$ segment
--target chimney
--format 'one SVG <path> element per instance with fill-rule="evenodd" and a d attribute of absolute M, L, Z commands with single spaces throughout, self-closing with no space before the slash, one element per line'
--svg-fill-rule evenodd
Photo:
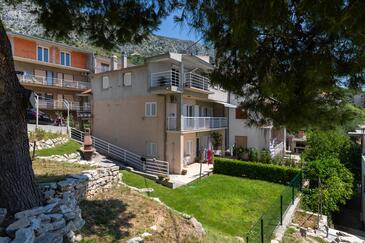
<path fill-rule="evenodd" d="M 118 68 L 118 62 L 116 54 L 115 56 L 114 54 L 111 58 L 111 70 L 117 70 Z"/>
<path fill-rule="evenodd" d="M 127 68 L 127 54 L 123 52 L 122 51 L 121 62 L 121 69 L 126 68 Z"/>

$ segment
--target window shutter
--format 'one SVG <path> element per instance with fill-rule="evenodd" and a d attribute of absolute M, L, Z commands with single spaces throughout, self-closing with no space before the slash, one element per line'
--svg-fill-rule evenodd
<path fill-rule="evenodd" d="M 124 86 L 132 86 L 132 79 L 131 72 L 127 72 L 129 73 L 125 73 L 124 76 Z"/>

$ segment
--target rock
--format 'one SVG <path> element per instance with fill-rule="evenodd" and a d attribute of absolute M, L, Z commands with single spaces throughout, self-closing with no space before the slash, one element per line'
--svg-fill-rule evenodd
<path fill-rule="evenodd" d="M 12 234 L 19 229 L 28 227 L 31 223 L 29 219 L 27 218 L 24 218 L 20 219 L 9 225 L 6 229 L 6 231 L 8 234 Z"/>
<path fill-rule="evenodd" d="M 63 219 L 59 221 L 57 221 L 52 223 L 53 230 L 58 230 L 65 227 L 66 225 L 66 223 L 64 219 Z"/>
<path fill-rule="evenodd" d="M 73 219 L 76 218 L 76 213 L 74 212 L 68 212 L 70 213 L 65 213 L 64 216 L 65 220 L 68 221 Z"/>
<path fill-rule="evenodd" d="M 37 207 L 35 208 L 34 208 L 27 210 L 16 213 L 14 216 L 16 219 L 24 218 L 25 217 L 36 216 L 45 212 L 45 207 Z"/>
<path fill-rule="evenodd" d="M 149 228 L 152 230 L 157 231 L 157 227 L 158 226 L 154 225 Z"/>
<path fill-rule="evenodd" d="M 35 235 L 33 230 L 30 228 L 23 228 L 16 231 L 15 238 L 12 242 L 13 243 L 33 243 L 35 239 Z"/>
<path fill-rule="evenodd" d="M 190 220 L 190 221 L 195 229 L 198 235 L 201 236 L 205 235 L 205 231 L 202 225 L 199 221 L 197 221 L 195 217 L 192 217 Z"/>
<path fill-rule="evenodd" d="M 9 237 L 0 237 L 0 243 L 9 243 L 11 240 Z"/>
<path fill-rule="evenodd" d="M 126 243 L 136 243 L 143 242 L 143 238 L 138 236 L 139 237 L 135 237 L 126 241 Z"/>
<path fill-rule="evenodd" d="M 48 215 L 50 218 L 51 222 L 54 222 L 59 221 L 63 219 L 63 215 L 61 214 L 48 214 Z"/>
<path fill-rule="evenodd" d="M 5 208 L 0 208 L 0 226 L 2 224 L 6 217 L 7 213 L 7 209 Z"/>
<path fill-rule="evenodd" d="M 147 237 L 152 236 L 152 234 L 148 232 L 144 232 L 141 236 L 142 238 L 146 238 Z"/>
<path fill-rule="evenodd" d="M 150 193 L 154 191 L 154 189 L 152 188 L 142 188 L 138 190 L 141 192 L 146 193 Z"/>
<path fill-rule="evenodd" d="M 63 240 L 62 237 L 56 235 L 50 232 L 45 232 L 47 233 L 42 234 L 36 238 L 34 242 L 37 243 L 62 243 Z"/>

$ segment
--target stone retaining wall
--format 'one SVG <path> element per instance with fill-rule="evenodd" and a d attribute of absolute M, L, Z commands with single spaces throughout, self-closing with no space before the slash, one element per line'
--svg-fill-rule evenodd
<path fill-rule="evenodd" d="M 36 141 L 36 150 L 46 149 L 54 147 L 57 145 L 63 144 L 69 141 L 67 137 L 57 137 L 57 138 L 45 140 L 42 140 Z M 30 151 L 32 151 L 34 146 L 33 141 L 29 141 L 29 147 Z"/>
<path fill-rule="evenodd" d="M 79 242 L 81 237 L 75 236 L 75 232 L 81 229 L 85 222 L 81 216 L 81 210 L 78 205 L 78 201 L 82 199 L 91 199 L 99 192 L 108 190 L 116 183 L 120 183 L 119 167 L 111 163 L 98 163 L 99 167 L 94 170 L 90 170 L 84 171 L 80 174 L 71 175 L 65 179 L 56 183 L 44 183 L 40 185 L 43 194 L 46 202 L 44 206 L 16 213 L 14 217 L 16 221 L 9 225 L 6 229 L 7 237 L 0 237 L 0 243 L 25 243 L 32 243 L 39 242 L 46 243 L 50 242 L 55 243 L 62 242 L 65 237 L 72 242 Z"/>

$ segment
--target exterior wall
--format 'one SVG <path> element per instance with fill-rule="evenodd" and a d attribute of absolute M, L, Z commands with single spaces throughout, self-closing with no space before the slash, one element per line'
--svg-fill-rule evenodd
<path fill-rule="evenodd" d="M 235 136 L 247 136 L 247 147 L 250 148 L 268 149 L 270 140 L 270 128 L 264 128 L 250 127 L 246 125 L 246 120 L 240 119 L 235 119 L 235 109 L 230 107 L 229 112 L 229 146 L 233 146 L 235 143 Z"/>
<path fill-rule="evenodd" d="M 168 161 L 170 165 L 170 173 L 180 174 L 182 169 L 183 169 L 183 154 L 182 152 L 184 148 L 184 135 L 180 133 L 176 132 L 167 132 L 166 143 L 166 161 Z"/>
<path fill-rule="evenodd" d="M 13 40 L 14 56 L 17 56 L 25 58 L 34 59 L 35 61 L 36 57 L 36 42 L 34 41 L 23 39 L 17 37 L 13 37 Z"/>
<path fill-rule="evenodd" d="M 86 69 L 88 68 L 88 55 L 84 53 L 72 51 L 71 54 L 71 65 L 74 67 Z"/>

